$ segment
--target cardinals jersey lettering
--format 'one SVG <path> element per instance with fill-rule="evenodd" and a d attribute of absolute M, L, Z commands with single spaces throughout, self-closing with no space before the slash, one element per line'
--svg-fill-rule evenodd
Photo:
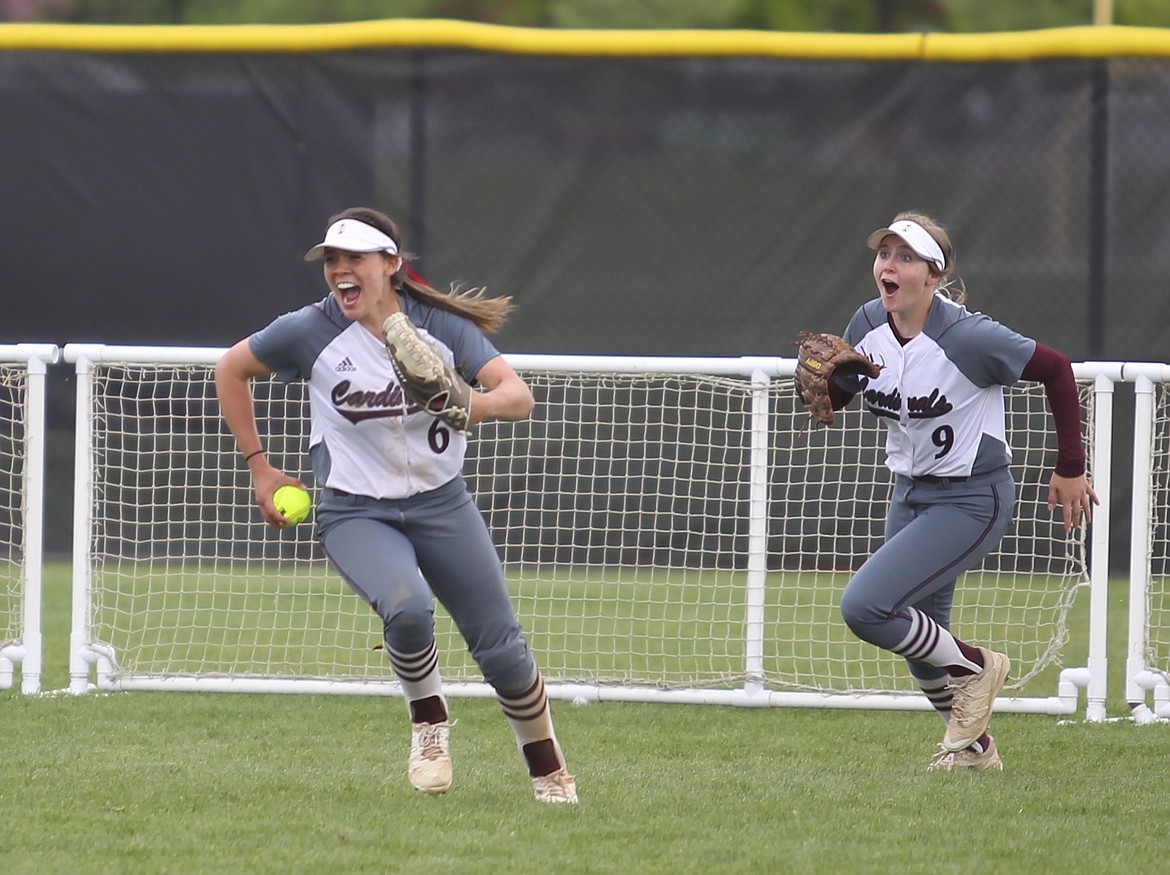
<path fill-rule="evenodd" d="M 402 498 L 439 487 L 461 474 L 468 439 L 405 398 L 381 339 L 343 315 L 332 294 L 321 301 L 279 317 L 248 340 L 253 354 L 283 382 L 308 380 L 310 415 L 309 453 L 317 483 L 340 491 L 379 498 Z M 407 295 L 399 295 L 399 304 L 426 338 L 434 340 L 446 363 L 454 366 L 472 386 L 478 371 L 499 352 L 469 319 L 433 307 Z"/>
<path fill-rule="evenodd" d="M 936 293 L 923 331 L 904 344 L 896 336 L 880 298 L 866 303 L 855 313 L 843 337 L 884 368 L 876 379 L 855 378 L 842 385 L 851 392 L 860 391 L 865 407 L 887 425 L 886 464 L 894 473 L 909 476 L 971 476 L 1007 466 L 1012 458 L 1006 437 L 1004 387 L 1016 383 L 1035 349 L 1036 343 L 980 313 L 975 313 Z"/>

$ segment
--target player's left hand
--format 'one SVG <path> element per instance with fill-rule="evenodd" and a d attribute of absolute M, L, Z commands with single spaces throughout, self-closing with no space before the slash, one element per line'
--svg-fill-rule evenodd
<path fill-rule="evenodd" d="M 1053 512 L 1059 504 L 1062 508 L 1064 528 L 1067 534 L 1080 525 L 1082 515 L 1086 524 L 1092 522 L 1092 506 L 1099 504 L 1098 496 L 1089 484 L 1084 473 L 1078 477 L 1064 477 L 1054 473 L 1050 480 L 1048 500 L 1048 509 Z"/>
<path fill-rule="evenodd" d="M 459 373 L 445 362 L 436 348 L 422 336 L 404 312 L 399 311 L 392 314 L 383 322 L 382 332 L 391 365 L 405 395 L 431 415 L 441 419 L 461 434 L 468 435 L 472 401 L 475 393 Z"/>

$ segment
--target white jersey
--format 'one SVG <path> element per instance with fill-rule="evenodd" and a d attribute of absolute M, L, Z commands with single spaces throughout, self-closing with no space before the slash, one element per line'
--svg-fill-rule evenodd
<path fill-rule="evenodd" d="M 318 485 L 344 492 L 378 498 L 403 498 L 440 487 L 461 474 L 468 440 L 406 398 L 392 368 L 382 340 L 342 314 L 332 294 L 319 302 L 282 316 L 248 339 L 252 353 L 282 381 L 308 380 L 310 410 L 310 456 Z M 446 362 L 456 368 L 473 386 L 479 370 L 499 352 L 470 320 L 430 306 L 409 295 L 399 295 L 399 303 L 423 335 L 434 340 Z"/>
<path fill-rule="evenodd" d="M 1016 383 L 1035 350 L 1036 343 L 984 315 L 972 312 L 936 293 L 922 333 L 903 344 L 893 330 L 881 300 L 875 299 L 858 309 L 845 332 L 845 339 L 884 368 L 876 378 L 844 381 L 841 386 L 851 392 L 861 391 L 865 406 L 887 425 L 886 464 L 894 473 L 909 476 L 968 476 L 1002 468 L 1012 461 L 1006 435 L 1003 387 Z"/>

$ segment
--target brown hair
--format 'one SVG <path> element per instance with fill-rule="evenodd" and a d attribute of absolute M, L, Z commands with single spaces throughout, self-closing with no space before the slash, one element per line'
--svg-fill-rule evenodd
<path fill-rule="evenodd" d="M 954 269 L 954 246 L 945 227 L 926 214 L 914 211 L 904 211 L 895 216 L 890 225 L 899 221 L 911 221 L 921 226 L 939 244 L 944 256 L 945 267 L 940 273 L 933 265 L 929 265 L 932 271 L 941 274 L 942 279 L 937 290 L 957 303 L 962 303 L 966 297 L 965 285 L 960 277 L 952 276 Z"/>
<path fill-rule="evenodd" d="M 391 279 L 393 288 L 398 289 L 440 309 L 466 317 L 484 332 L 492 333 L 498 330 L 513 309 L 512 297 L 508 296 L 487 297 L 485 288 L 479 287 L 462 290 L 453 284 L 449 293 L 439 292 L 409 268 L 407 262 L 411 254 L 402 250 L 401 235 L 395 222 L 383 213 L 368 207 L 351 207 L 331 217 L 328 221 L 328 225 L 343 219 L 352 219 L 374 227 L 386 234 L 399 246 L 402 265 Z"/>

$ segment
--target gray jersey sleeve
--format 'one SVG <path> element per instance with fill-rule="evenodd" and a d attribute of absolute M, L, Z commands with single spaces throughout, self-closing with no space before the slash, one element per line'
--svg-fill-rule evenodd
<path fill-rule="evenodd" d="M 969 313 L 948 326 L 933 326 L 929 320 L 925 331 L 934 337 L 950 361 L 974 384 L 981 387 L 996 385 L 1009 386 L 1017 382 L 1036 348 L 1036 341 L 1022 335 L 981 313 Z M 936 327 L 941 329 L 935 334 Z"/>
<path fill-rule="evenodd" d="M 947 357 L 973 384 L 983 387 L 994 385 L 1011 385 L 1017 382 L 1036 348 L 1036 341 L 1024 336 L 983 314 L 970 312 L 964 306 L 936 300 L 923 331 L 944 350 Z M 886 315 L 881 300 L 872 300 L 858 309 L 850 320 L 843 337 L 855 347 L 874 329 L 886 323 Z"/>
<path fill-rule="evenodd" d="M 253 355 L 282 381 L 287 382 L 308 380 L 315 360 L 328 343 L 344 328 L 328 315 L 328 308 L 317 303 L 282 315 L 249 338 L 249 345 Z"/>
<path fill-rule="evenodd" d="M 250 349 L 258 360 L 275 373 L 277 378 L 286 382 L 309 379 L 314 363 L 321 352 L 351 322 L 343 317 L 333 298 L 329 296 L 319 303 L 282 315 L 249 338 Z M 475 384 L 475 377 L 488 361 L 500 354 L 477 326 L 467 318 L 436 308 L 405 294 L 402 299 L 412 322 L 425 330 L 452 350 L 457 368 L 469 384 Z"/>
<path fill-rule="evenodd" d="M 886 312 L 880 300 L 875 299 L 858 308 L 847 325 L 843 338 L 852 345 L 856 347 L 866 335 L 887 321 Z"/>

